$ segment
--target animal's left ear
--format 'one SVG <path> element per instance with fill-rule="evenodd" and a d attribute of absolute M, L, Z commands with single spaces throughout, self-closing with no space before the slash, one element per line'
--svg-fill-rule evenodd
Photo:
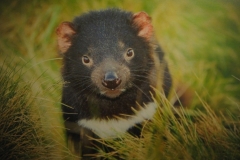
<path fill-rule="evenodd" d="M 143 12 L 139 12 L 134 14 L 132 19 L 133 23 L 133 24 L 138 30 L 138 36 L 140 36 L 148 40 L 150 40 L 153 34 L 153 27 L 151 23 L 151 18 L 147 13 Z"/>

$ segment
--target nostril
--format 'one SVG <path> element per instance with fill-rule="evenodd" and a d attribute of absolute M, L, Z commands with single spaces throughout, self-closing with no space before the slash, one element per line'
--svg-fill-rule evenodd
<path fill-rule="evenodd" d="M 108 88 L 113 90 L 118 86 L 119 86 L 121 82 L 121 78 L 120 80 L 115 72 L 110 72 L 112 71 L 106 73 L 102 82 L 102 85 Z"/>

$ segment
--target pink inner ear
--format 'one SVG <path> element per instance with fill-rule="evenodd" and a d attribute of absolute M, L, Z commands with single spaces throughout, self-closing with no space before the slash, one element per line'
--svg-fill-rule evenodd
<path fill-rule="evenodd" d="M 67 50 L 71 45 L 71 37 L 76 33 L 74 29 L 73 28 L 73 24 L 70 22 L 62 22 L 58 27 L 56 31 L 58 38 L 58 47 L 60 52 L 63 53 L 67 51 Z"/>
<path fill-rule="evenodd" d="M 136 25 L 139 29 L 138 37 L 139 36 L 146 38 L 148 40 L 152 37 L 153 31 L 153 27 L 151 23 L 151 18 L 147 13 L 143 12 L 138 12 L 133 15 L 133 21 L 134 25 Z"/>

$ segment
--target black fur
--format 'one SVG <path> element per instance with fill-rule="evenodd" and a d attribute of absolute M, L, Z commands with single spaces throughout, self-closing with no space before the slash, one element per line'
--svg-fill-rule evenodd
<path fill-rule="evenodd" d="M 63 59 L 64 65 L 62 71 L 63 79 L 65 83 L 63 87 L 62 104 L 63 116 L 65 121 L 69 121 L 75 123 L 81 119 L 94 119 L 92 118 L 104 119 L 115 118 L 115 116 L 121 117 L 123 114 L 134 115 L 134 111 L 130 108 L 132 107 L 136 110 L 140 109 L 135 103 L 142 105 L 153 101 L 150 92 L 154 93 L 150 86 L 150 83 L 148 77 L 150 71 L 155 65 L 150 53 L 152 49 L 152 45 L 147 40 L 142 37 L 137 36 L 138 32 L 138 28 L 134 27 L 131 20 L 133 15 L 131 12 L 127 12 L 116 9 L 107 9 L 109 10 L 98 11 L 94 11 L 75 18 L 73 21 L 73 26 L 76 32 L 71 41 L 72 44 L 66 52 Z M 130 80 L 133 85 L 132 87 L 128 87 L 126 91 L 116 98 L 109 98 L 99 93 L 99 89 L 91 82 L 91 74 L 95 67 L 106 58 L 111 58 L 122 64 L 127 66 L 130 70 L 131 76 Z M 171 77 L 166 66 L 163 80 L 164 84 L 163 85 L 165 93 L 168 94 L 171 84 Z M 124 60 L 122 55 L 128 48 L 132 48 L 134 50 L 135 56 L 129 64 Z M 87 67 L 83 64 L 81 59 L 83 55 L 88 55 L 93 58 L 94 64 L 92 67 Z M 74 139 L 75 142 L 81 141 L 77 133 L 72 133 L 71 128 L 66 134 Z M 139 136 L 141 131 L 133 126 L 129 131 L 132 134 Z M 156 50 L 160 59 L 160 62 L 163 62 L 163 53 L 159 46 Z M 124 44 L 124 48 L 119 47 L 120 40 Z M 89 152 L 88 150 L 84 150 L 83 153 Z M 65 128 L 69 128 L 67 124 Z M 75 146 L 75 148 L 79 148 L 79 146 Z"/>

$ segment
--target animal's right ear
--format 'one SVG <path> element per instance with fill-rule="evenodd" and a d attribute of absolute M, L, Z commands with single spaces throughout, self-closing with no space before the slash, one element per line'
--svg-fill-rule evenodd
<path fill-rule="evenodd" d="M 71 45 L 71 40 L 73 35 L 77 33 L 76 32 L 72 23 L 70 22 L 62 22 L 58 27 L 56 31 L 58 37 L 57 38 L 58 44 L 58 48 L 61 53 L 65 53 Z"/>

